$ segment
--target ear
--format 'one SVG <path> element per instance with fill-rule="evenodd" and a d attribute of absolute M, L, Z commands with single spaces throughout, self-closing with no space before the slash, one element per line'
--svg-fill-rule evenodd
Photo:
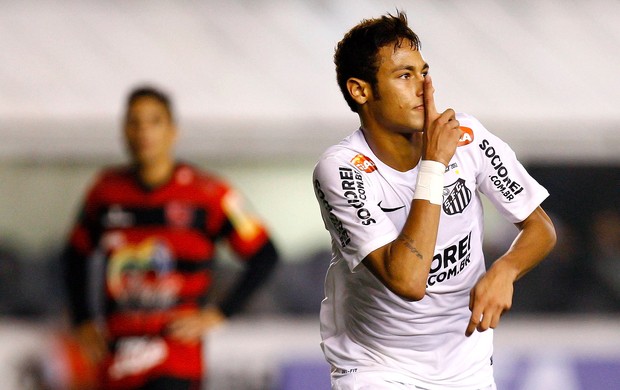
<path fill-rule="evenodd" d="M 347 81 L 347 89 L 351 97 L 360 105 L 362 105 L 367 102 L 371 94 L 371 89 L 369 83 L 363 80 L 356 78 L 349 78 Z"/>

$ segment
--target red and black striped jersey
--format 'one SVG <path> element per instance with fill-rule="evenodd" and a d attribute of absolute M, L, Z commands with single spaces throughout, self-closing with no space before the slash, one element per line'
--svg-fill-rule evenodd
<path fill-rule="evenodd" d="M 105 313 L 110 333 L 115 337 L 140 334 L 160 333 L 167 322 L 181 310 L 196 310 L 201 304 L 211 285 L 211 270 L 217 243 L 225 240 L 240 259 L 249 259 L 257 253 L 270 241 L 264 224 L 250 211 L 244 198 L 223 180 L 186 164 L 178 164 L 170 180 L 165 184 L 154 189 L 145 188 L 138 179 L 133 167 L 114 168 L 103 171 L 88 192 L 79 218 L 70 235 L 67 265 L 72 268 L 74 288 L 69 288 L 77 323 L 91 315 L 86 313 L 86 299 L 80 296 L 86 291 L 86 263 L 102 258 L 101 278 L 105 287 Z"/>

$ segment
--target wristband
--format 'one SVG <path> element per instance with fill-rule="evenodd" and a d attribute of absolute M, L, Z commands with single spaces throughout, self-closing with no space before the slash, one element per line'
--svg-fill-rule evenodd
<path fill-rule="evenodd" d="M 439 162 L 430 160 L 422 160 L 420 163 L 420 167 L 417 178 L 417 182 L 414 194 L 413 199 L 419 199 L 428 200 L 430 203 L 440 205 L 443 200 L 443 190 L 445 165 Z"/>

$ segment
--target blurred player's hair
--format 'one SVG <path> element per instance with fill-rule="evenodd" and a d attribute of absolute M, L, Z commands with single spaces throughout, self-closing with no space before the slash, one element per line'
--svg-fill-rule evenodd
<path fill-rule="evenodd" d="M 175 118 L 172 101 L 170 97 L 166 92 L 161 89 L 151 85 L 143 85 L 132 89 L 128 95 L 126 108 L 129 109 L 133 103 L 139 99 L 144 98 L 151 98 L 156 100 L 162 104 L 165 108 L 168 114 L 171 121 L 175 123 Z"/>
<path fill-rule="evenodd" d="M 347 103 L 353 112 L 358 112 L 357 104 L 350 95 L 347 89 L 347 79 L 354 77 L 369 82 L 375 95 L 376 93 L 377 78 L 376 76 L 379 66 L 377 55 L 380 48 L 390 44 L 394 44 L 395 49 L 401 46 L 404 39 L 410 40 L 411 48 L 420 49 L 421 44 L 417 35 L 409 28 L 406 14 L 402 11 L 397 10 L 397 15 L 387 14 L 378 18 L 363 20 L 349 31 L 337 45 L 334 56 L 334 62 L 336 66 L 337 80 L 342 93 Z"/>

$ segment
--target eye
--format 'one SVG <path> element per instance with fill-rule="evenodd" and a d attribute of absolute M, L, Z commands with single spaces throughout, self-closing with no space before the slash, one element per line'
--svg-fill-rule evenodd
<path fill-rule="evenodd" d="M 421 73 L 422 77 L 426 78 L 425 77 L 430 73 L 428 71 L 424 71 Z"/>
<path fill-rule="evenodd" d="M 401 74 L 399 77 L 399 78 L 404 79 L 408 79 L 412 76 L 411 75 L 408 71 L 407 73 Z"/>

